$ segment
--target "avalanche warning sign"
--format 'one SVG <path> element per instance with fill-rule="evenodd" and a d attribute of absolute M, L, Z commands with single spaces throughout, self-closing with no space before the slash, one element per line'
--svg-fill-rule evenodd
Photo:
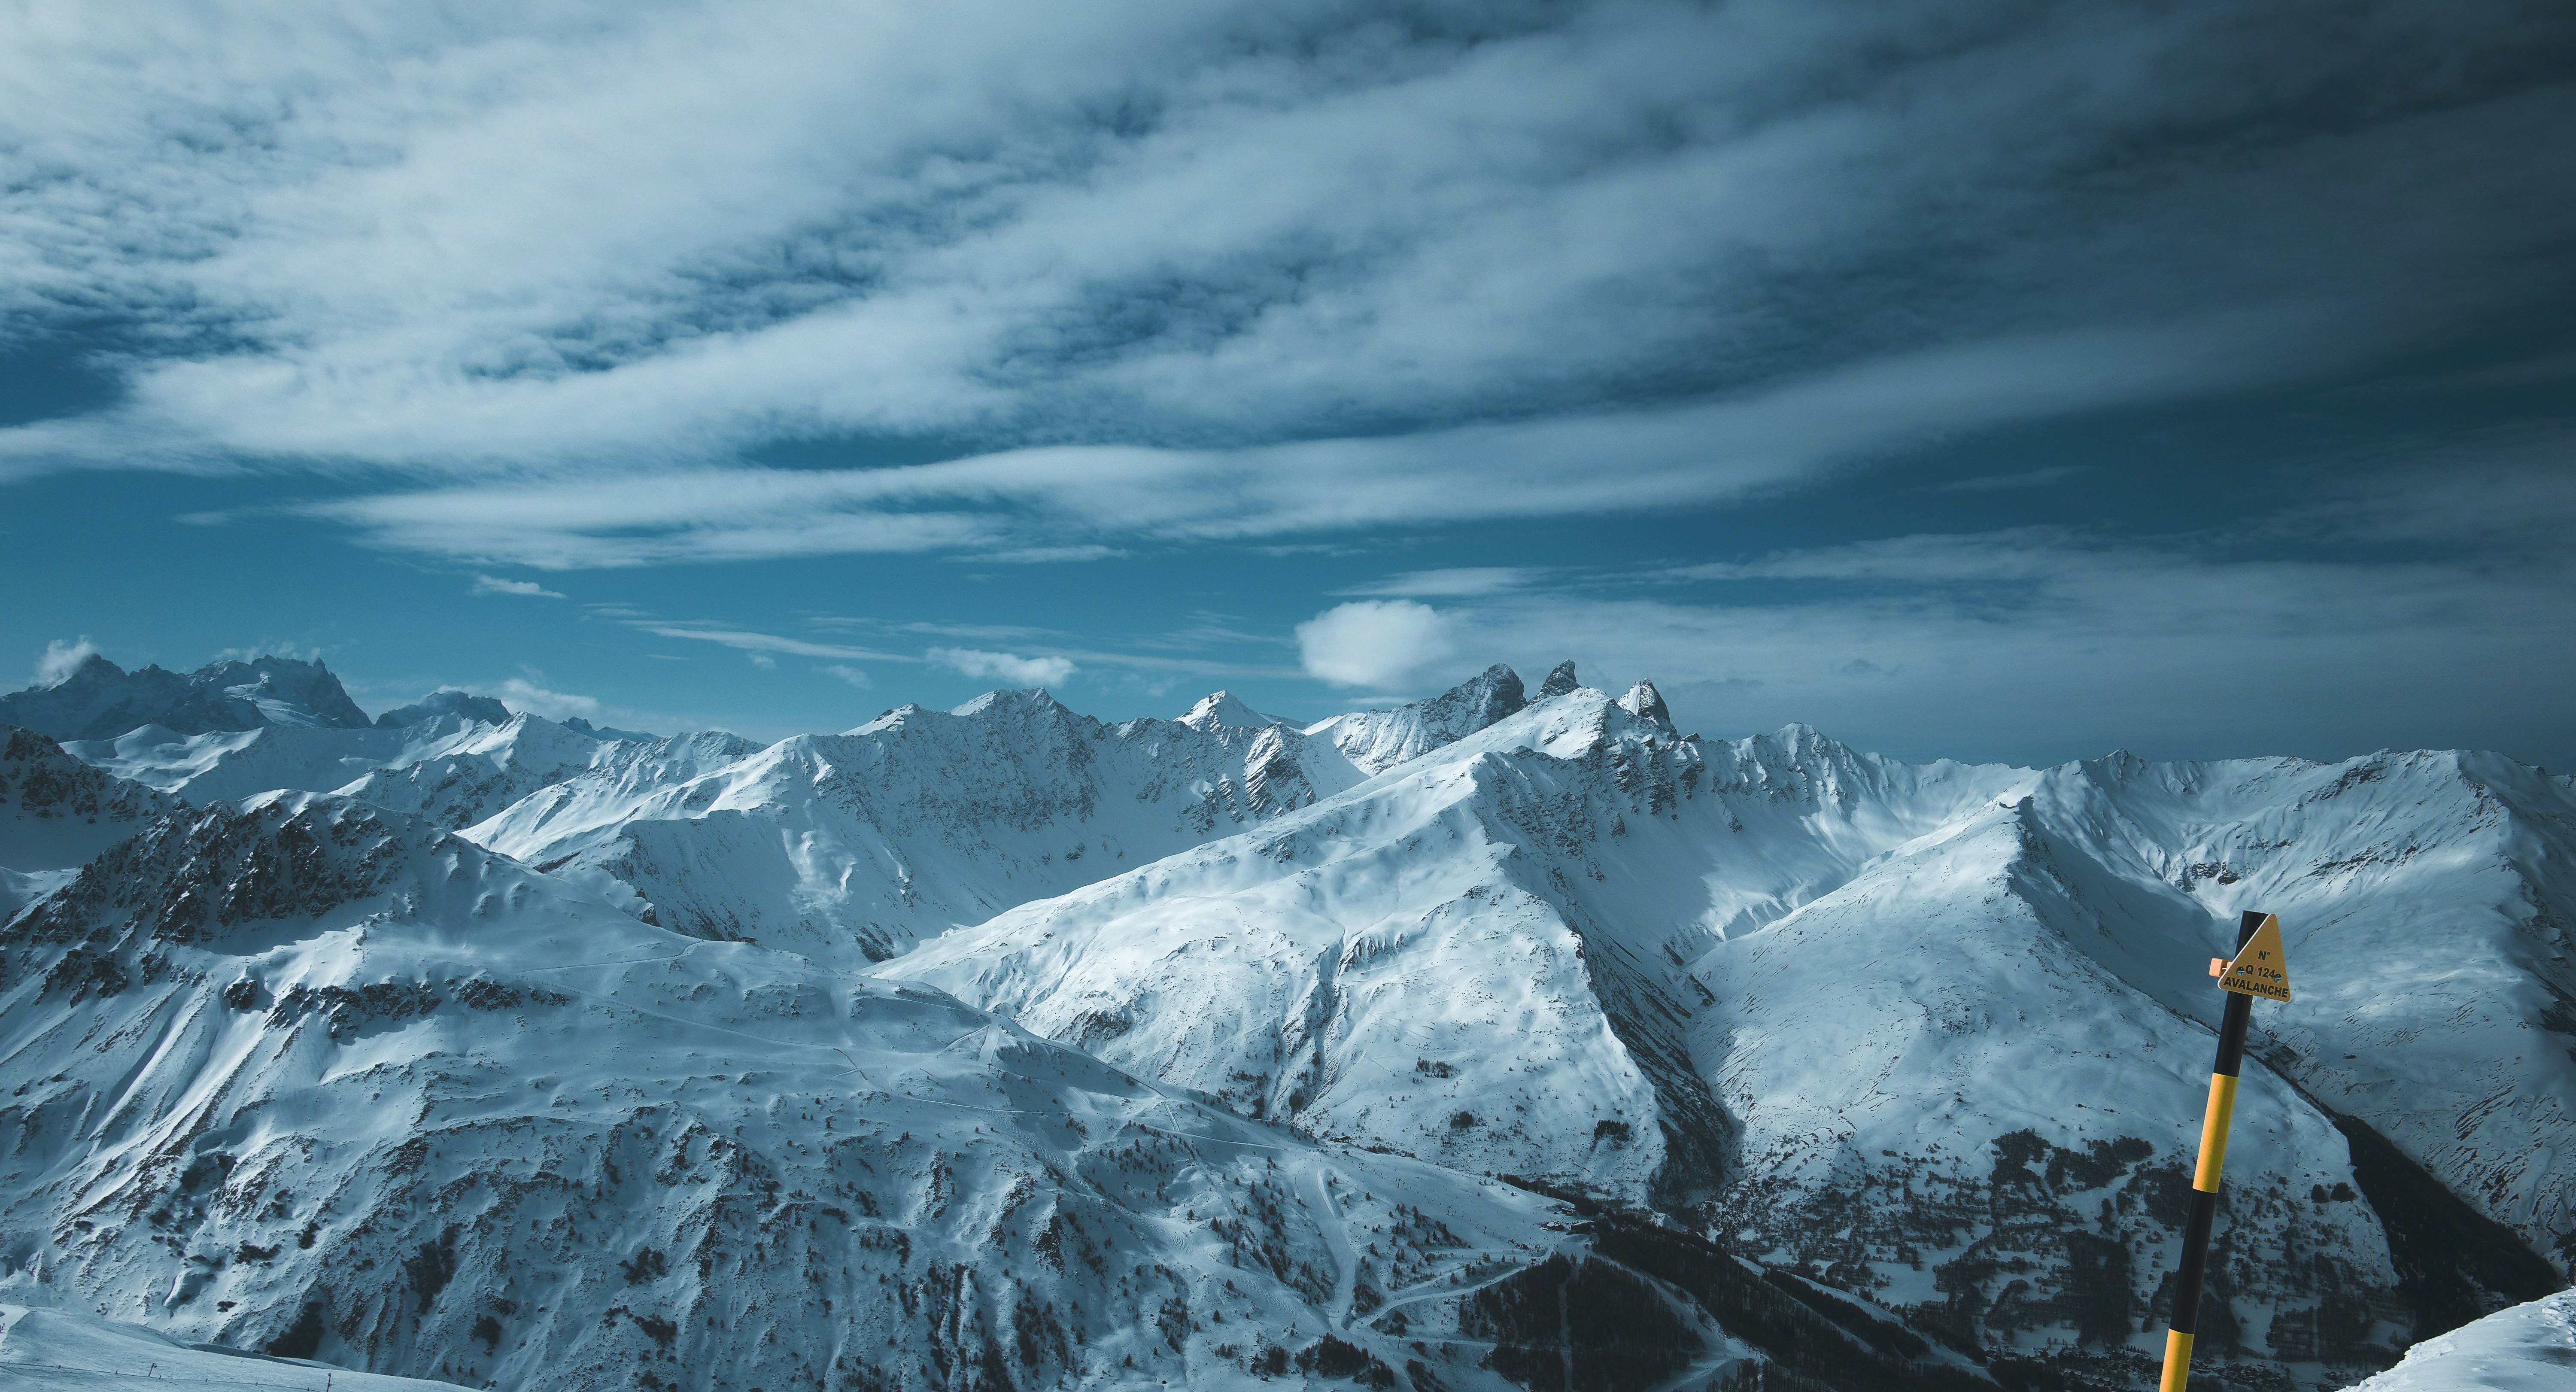
<path fill-rule="evenodd" d="M 2255 933 L 2232 961 L 2225 964 L 2219 983 L 2224 991 L 2286 1002 L 2292 1000 L 2277 916 L 2266 916 Z"/>

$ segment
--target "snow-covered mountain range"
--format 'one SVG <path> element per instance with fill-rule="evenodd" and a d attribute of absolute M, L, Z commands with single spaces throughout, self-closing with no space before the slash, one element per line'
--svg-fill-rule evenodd
<path fill-rule="evenodd" d="M 1175 720 L 1094 721 L 1040 692 L 995 692 L 946 713 L 906 705 L 843 733 L 759 745 L 722 732 L 624 739 L 449 692 L 395 713 L 185 729 L 162 720 L 91 738 L 9 736 L 0 964 L 0 1136 L 1 1299 L 42 1291 L 191 1336 L 480 1385 L 1032 1386 L 1309 1373 L 1432 1387 L 2151 1385 L 2219 1000 L 2203 970 L 2246 907 L 2281 915 L 2297 999 L 2259 1005 L 2200 1347 L 2244 1385 L 2340 1386 L 2428 1335 L 2559 1286 L 2576 1247 L 2576 1006 L 2576 783 L 2466 751 L 2197 764 L 2110 757 L 2047 769 L 1889 761 L 1799 727 L 1723 743 L 1680 731 L 1650 682 L 1613 697 L 1561 665 L 1532 693 L 1500 666 L 1431 701 L 1295 727 L 1220 691 Z"/>
<path fill-rule="evenodd" d="M 363 728 L 370 722 L 323 664 L 265 655 L 249 661 L 219 660 L 186 676 L 152 665 L 130 673 L 93 652 L 57 683 L 0 696 L 0 722 L 58 739 L 110 738 L 149 724 L 182 734 L 279 726 Z"/>

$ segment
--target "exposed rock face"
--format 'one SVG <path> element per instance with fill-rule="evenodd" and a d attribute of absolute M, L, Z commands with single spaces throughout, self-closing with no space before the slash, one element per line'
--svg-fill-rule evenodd
<path fill-rule="evenodd" d="M 59 684 L 0 695 L 0 722 L 15 724 L 57 740 L 109 739 L 149 724 L 184 735 L 282 724 L 362 729 L 370 723 L 323 664 L 264 655 L 249 661 L 218 661 L 185 676 L 151 665 L 130 674 L 104 657 L 93 655 Z"/>
<path fill-rule="evenodd" d="M 1510 667 L 1498 663 L 1472 679 L 1432 699 L 1385 710 L 1362 711 L 1335 717 L 1308 728 L 1306 735 L 1327 739 L 1364 772 L 1376 773 L 1459 740 L 1521 710 L 1526 703 L 1521 680 Z"/>
<path fill-rule="evenodd" d="M 1651 680 L 1639 680 L 1619 702 L 1622 707 L 1642 719 L 1667 727 L 1671 726 L 1671 717 L 1665 702 Z"/>
<path fill-rule="evenodd" d="M 19 727 L 0 725 L 0 822 L 8 828 L 0 837 L 0 864 L 20 871 L 73 867 L 181 804 L 145 786 L 109 775 L 70 756 L 52 739 Z"/>
<path fill-rule="evenodd" d="M 1541 687 L 1536 699 L 1545 700 L 1570 693 L 1580 687 L 1575 663 L 1569 660 L 1561 663 L 1551 670 Z"/>
<path fill-rule="evenodd" d="M 0 923 L 4 923 L 26 905 L 68 883 L 74 869 L 184 804 L 151 789 L 104 773 L 69 756 L 55 741 L 22 728 L 0 726 Z"/>

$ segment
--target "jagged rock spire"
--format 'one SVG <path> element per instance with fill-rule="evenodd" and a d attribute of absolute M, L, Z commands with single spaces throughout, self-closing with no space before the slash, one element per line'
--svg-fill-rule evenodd
<path fill-rule="evenodd" d="M 1455 738 L 1490 725 L 1522 709 L 1526 704 L 1521 678 L 1508 665 L 1496 663 L 1477 676 L 1424 704 L 1424 709 L 1457 726 Z"/>
<path fill-rule="evenodd" d="M 1651 679 L 1641 679 L 1617 703 L 1632 714 L 1660 725 L 1670 726 L 1672 722 L 1667 706 Z"/>
<path fill-rule="evenodd" d="M 1544 700 L 1579 689 L 1580 683 L 1574 662 L 1570 660 L 1560 663 L 1549 672 L 1535 699 Z"/>

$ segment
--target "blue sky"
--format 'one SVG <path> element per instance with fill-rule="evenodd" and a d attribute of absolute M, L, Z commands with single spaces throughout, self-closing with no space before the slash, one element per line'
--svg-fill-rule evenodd
<path fill-rule="evenodd" d="M 1598 685 L 1655 676 L 1686 726 L 1733 735 L 1796 720 L 1907 757 L 2219 756 L 2472 745 L 2576 767 L 2572 288 L 2576 290 L 2576 19 L 2557 6 L 1273 5 L 525 5 L 504 17 L 239 2 L 131 19 L 63 5 L 0 60 L 0 532 L 12 556 L 0 640 L 28 669 L 85 641 L 127 666 L 259 650 L 324 655 L 372 710 L 454 683 L 550 714 L 776 736 L 1032 682 L 1097 715 L 1173 714 L 1216 686 L 1296 717 L 1436 690 L 1497 659 L 1535 675 L 1568 656 Z"/>

